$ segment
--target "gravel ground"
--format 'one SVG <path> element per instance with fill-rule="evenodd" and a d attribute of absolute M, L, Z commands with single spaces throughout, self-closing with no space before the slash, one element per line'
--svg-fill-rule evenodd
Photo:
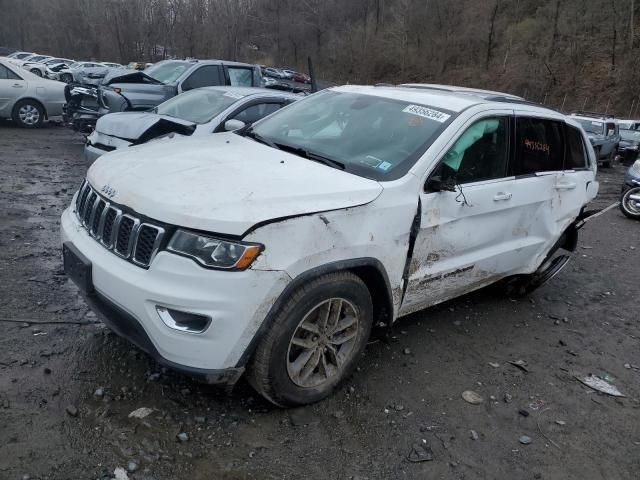
<path fill-rule="evenodd" d="M 33 132 L 15 128 L 9 123 L 0 123 L 0 367 L 0 479 L 100 479 L 113 477 L 117 468 L 131 479 L 423 479 L 640 479 L 640 332 L 638 308 L 640 277 L 640 225 L 613 208 L 584 227 L 578 252 L 562 273 L 530 297 L 513 301 L 488 288 L 405 318 L 389 331 L 372 338 L 358 372 L 330 399 L 306 408 L 286 411 L 270 406 L 241 381 L 230 394 L 166 370 L 97 322 L 63 272 L 58 232 L 60 215 L 80 184 L 87 167 L 82 158 L 83 137 L 54 124 Z M 600 173 L 601 193 L 594 205 L 602 208 L 617 200 L 624 167 L 618 166 Z M 573 375 L 591 373 L 606 377 L 627 396 L 621 399 L 599 394 L 576 381 Z M 460 394 L 468 389 L 476 392 L 484 399 L 478 406 L 467 403 Z M 144 419 L 129 418 L 130 412 L 143 407 L 153 410 Z M 525 361 L 527 372 L 508 362 Z"/>

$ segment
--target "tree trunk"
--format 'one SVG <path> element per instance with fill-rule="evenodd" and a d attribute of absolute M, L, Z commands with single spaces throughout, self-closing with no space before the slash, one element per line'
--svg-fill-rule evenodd
<path fill-rule="evenodd" d="M 485 70 L 488 70 L 491 57 L 493 40 L 494 35 L 495 23 L 496 18 L 499 5 L 499 0 L 496 0 L 491 16 L 489 33 L 488 38 L 487 50 L 485 64 Z"/>

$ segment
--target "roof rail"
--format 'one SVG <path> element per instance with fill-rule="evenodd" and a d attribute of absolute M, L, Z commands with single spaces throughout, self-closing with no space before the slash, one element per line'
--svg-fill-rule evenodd
<path fill-rule="evenodd" d="M 576 111 L 571 113 L 571 115 L 575 115 L 592 117 L 599 118 L 615 118 L 615 116 L 610 114 L 600 112 L 586 111 Z"/>

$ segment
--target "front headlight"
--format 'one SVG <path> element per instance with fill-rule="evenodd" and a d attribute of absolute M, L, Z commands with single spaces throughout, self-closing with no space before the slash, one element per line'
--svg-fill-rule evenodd
<path fill-rule="evenodd" d="M 249 267 L 264 248 L 262 244 L 248 243 L 222 239 L 183 230 L 177 230 L 168 245 L 167 249 L 175 253 L 187 256 L 204 266 L 223 269 L 243 270 Z"/>

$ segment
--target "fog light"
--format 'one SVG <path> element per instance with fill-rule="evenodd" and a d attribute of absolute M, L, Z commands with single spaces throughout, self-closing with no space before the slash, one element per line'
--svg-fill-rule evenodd
<path fill-rule="evenodd" d="M 211 318 L 207 316 L 203 315 L 180 311 L 160 306 L 156 306 L 157 313 L 164 324 L 170 328 L 183 332 L 194 333 L 202 333 L 207 329 L 211 322 Z"/>

